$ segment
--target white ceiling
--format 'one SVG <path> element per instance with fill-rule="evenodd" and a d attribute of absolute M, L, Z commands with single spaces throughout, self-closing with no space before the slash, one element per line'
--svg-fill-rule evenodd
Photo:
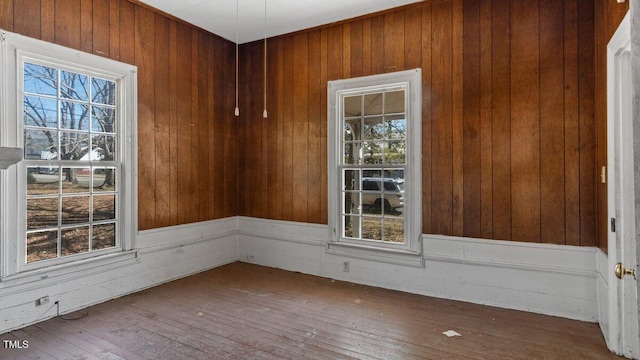
<path fill-rule="evenodd" d="M 236 36 L 236 18 L 238 24 L 238 43 L 242 44 L 263 38 L 265 34 L 265 1 L 267 10 L 266 17 L 266 33 L 267 37 L 275 36 L 355 17 L 412 3 L 419 2 L 424 0 L 237 0 L 239 16 L 236 17 L 236 0 L 144 0 L 139 0 L 149 5 L 225 38 L 235 42 Z"/>

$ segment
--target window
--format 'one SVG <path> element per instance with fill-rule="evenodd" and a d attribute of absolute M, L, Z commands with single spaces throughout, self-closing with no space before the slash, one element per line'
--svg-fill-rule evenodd
<path fill-rule="evenodd" d="M 10 33 L 1 33 L 0 37 L 2 41 L 3 69 L 8 76 L 2 87 L 2 105 L 11 104 L 2 115 L 2 128 L 5 134 L 0 140 L 3 146 L 16 146 L 24 149 L 24 160 L 1 175 L 3 195 L 8 195 L 1 208 L 3 226 L 14 223 L 2 236 L 3 250 L 8 249 L 2 259 L 2 275 L 7 276 L 23 271 L 68 263 L 125 251 L 132 247 L 132 235 L 135 228 L 135 212 L 132 197 L 135 193 L 133 134 L 135 130 L 135 67 L 121 63 Z M 16 69 L 15 74 L 6 69 Z"/>
<path fill-rule="evenodd" d="M 330 248 L 375 249 L 397 253 L 420 254 L 421 179 L 421 70 L 413 70 L 367 77 L 334 81 L 329 83 L 329 177 L 330 227 L 333 233 Z"/>

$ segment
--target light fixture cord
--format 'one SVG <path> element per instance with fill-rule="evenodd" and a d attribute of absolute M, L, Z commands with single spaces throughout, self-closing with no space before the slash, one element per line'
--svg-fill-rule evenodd
<path fill-rule="evenodd" d="M 235 116 L 239 116 L 238 97 L 239 99 L 238 92 L 238 88 L 239 84 L 238 77 L 238 55 L 239 57 L 238 50 L 239 49 L 238 42 L 238 32 L 239 20 L 238 22 L 239 14 L 239 0 L 236 0 L 236 24 L 235 59 L 235 81 L 236 85 L 235 90 Z"/>
<path fill-rule="evenodd" d="M 268 115 L 267 112 L 267 0 L 265 0 L 264 11 L 265 11 L 264 18 L 264 97 L 263 101 L 264 105 L 263 116 L 266 119 Z"/>

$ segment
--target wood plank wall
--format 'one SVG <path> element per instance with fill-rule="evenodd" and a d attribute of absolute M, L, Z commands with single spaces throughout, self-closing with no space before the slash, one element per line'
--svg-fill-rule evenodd
<path fill-rule="evenodd" d="M 237 195 L 236 120 L 233 114 L 234 84 L 234 44 L 134 2 L 123 0 L 0 0 L 0 28 L 138 66 L 138 151 L 139 230 L 214 219 L 237 215 Z"/>
<path fill-rule="evenodd" d="M 596 162 L 594 2 L 577 0 L 450 0 L 427 2 L 334 25 L 274 38 L 268 40 L 268 119 L 262 119 L 263 73 L 263 42 L 255 42 L 241 46 L 243 80 L 239 182 L 241 215 L 273 219 L 319 223 L 327 223 L 326 140 L 327 117 L 326 102 L 327 80 L 362 76 L 421 67 L 423 72 L 423 232 L 436 234 L 573 245 L 594 246 L 597 242 L 596 213 Z"/>
<path fill-rule="evenodd" d="M 596 51 L 595 55 L 596 69 L 595 81 L 596 87 L 596 92 L 595 113 L 597 125 L 597 140 L 598 144 L 597 159 L 597 168 L 599 172 L 601 167 L 607 165 L 607 44 L 628 11 L 629 9 L 629 1 L 620 4 L 615 1 L 605 0 L 595 0 L 596 12 L 596 19 L 595 23 L 596 33 Z M 599 247 L 607 252 L 609 223 L 608 210 L 608 199 L 607 184 L 603 184 L 598 180 L 597 185 L 598 233 Z"/>

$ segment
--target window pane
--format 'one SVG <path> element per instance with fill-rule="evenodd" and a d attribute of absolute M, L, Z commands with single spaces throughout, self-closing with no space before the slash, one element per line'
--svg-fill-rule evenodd
<path fill-rule="evenodd" d="M 26 171 L 27 173 L 27 195 L 45 195 L 58 194 L 59 176 L 59 167 L 51 167 L 43 166 L 41 167 L 28 167 Z"/>
<path fill-rule="evenodd" d="M 26 160 L 57 160 L 58 156 L 57 151 L 57 146 L 58 132 L 54 130 L 45 130 L 25 129 L 24 134 L 24 155 Z"/>
<path fill-rule="evenodd" d="M 82 168 L 80 167 L 62 167 L 62 193 L 89 193 L 89 185 L 91 178 L 91 172 L 90 168 L 86 167 Z"/>
<path fill-rule="evenodd" d="M 346 142 L 344 145 L 344 155 L 343 164 L 361 164 L 361 142 Z"/>
<path fill-rule="evenodd" d="M 344 226 L 344 232 L 343 236 L 357 239 L 361 238 L 360 233 L 360 224 L 361 218 L 356 216 L 343 216 Z"/>
<path fill-rule="evenodd" d="M 45 198 L 27 199 L 27 230 L 53 227 L 58 227 L 58 197 L 49 197 Z"/>
<path fill-rule="evenodd" d="M 94 168 L 93 177 L 93 192 L 116 191 L 116 168 Z"/>
<path fill-rule="evenodd" d="M 89 133 L 71 132 L 61 132 L 60 141 L 61 152 L 60 156 L 61 160 L 89 160 Z"/>
<path fill-rule="evenodd" d="M 394 218 L 384 217 L 384 239 L 385 241 L 401 243 L 404 242 L 404 219 L 400 218 Z"/>
<path fill-rule="evenodd" d="M 384 154 L 383 142 L 365 141 L 364 143 L 363 150 L 364 164 L 383 164 L 383 152 Z"/>
<path fill-rule="evenodd" d="M 362 217 L 362 238 L 365 239 L 382 241 L 382 217 Z"/>
<path fill-rule="evenodd" d="M 30 93 L 55 96 L 57 93 L 57 86 L 58 72 L 56 69 L 29 63 L 24 63 L 24 92 Z"/>
<path fill-rule="evenodd" d="M 344 170 L 343 183 L 343 190 L 359 190 L 360 188 L 360 170 L 358 169 L 353 170 L 347 169 Z"/>
<path fill-rule="evenodd" d="M 58 233 L 57 230 L 50 231 L 30 233 L 28 233 L 26 241 L 27 243 L 27 263 L 48 259 L 55 258 L 57 257 L 57 237 Z"/>
<path fill-rule="evenodd" d="M 113 223 L 109 224 L 105 224 L 97 225 L 93 226 L 92 249 L 95 250 L 103 249 L 113 247 L 116 245 L 116 224 Z"/>
<path fill-rule="evenodd" d="M 96 221 L 111 220 L 115 220 L 116 216 L 116 195 L 112 194 L 113 195 L 97 195 L 93 197 L 93 220 Z"/>
<path fill-rule="evenodd" d="M 89 250 L 89 227 L 87 226 L 85 227 L 81 227 L 61 230 L 61 255 L 68 255 L 86 252 L 90 251 Z"/>
<path fill-rule="evenodd" d="M 371 115 L 378 115 L 382 114 L 383 109 L 382 108 L 382 93 L 377 93 L 373 94 L 369 94 L 364 96 L 364 116 Z"/>
<path fill-rule="evenodd" d="M 395 115 L 391 116 L 385 116 L 386 127 L 386 131 L 385 138 L 393 140 L 404 140 L 406 137 L 406 123 L 404 115 Z"/>
<path fill-rule="evenodd" d="M 351 119 L 345 120 L 344 131 L 345 131 L 344 138 L 345 141 L 356 140 L 362 140 L 361 127 L 361 122 L 360 117 L 356 119 Z"/>
<path fill-rule="evenodd" d="M 91 161 L 114 161 L 116 158 L 116 140 L 115 136 L 109 135 L 92 135 L 92 144 Z"/>
<path fill-rule="evenodd" d="M 389 92 L 385 93 L 385 114 L 396 113 L 405 113 L 405 90 L 397 91 Z"/>
<path fill-rule="evenodd" d="M 384 125 L 382 117 L 374 117 L 370 118 L 364 118 L 364 140 L 382 140 L 384 136 L 385 131 L 384 130 Z"/>
<path fill-rule="evenodd" d="M 97 103 L 111 105 L 115 105 L 115 91 L 116 87 L 114 82 L 102 79 L 92 78 L 91 84 L 92 98 L 92 102 Z"/>
<path fill-rule="evenodd" d="M 25 96 L 23 101 L 24 107 L 24 124 L 27 126 L 33 126 L 51 128 L 57 128 L 58 118 L 57 116 L 58 112 L 57 101 L 58 100 L 34 96 Z"/>
<path fill-rule="evenodd" d="M 361 214 L 360 198 L 360 194 L 356 192 L 344 192 L 343 195 L 343 213 L 348 214 Z"/>
<path fill-rule="evenodd" d="M 60 128 L 65 129 L 88 131 L 89 129 L 89 109 L 88 105 L 67 101 L 60 101 Z"/>
<path fill-rule="evenodd" d="M 353 96 L 349 97 L 344 97 L 344 112 L 343 116 L 345 117 L 360 116 L 362 113 L 362 108 L 361 110 L 362 105 L 361 101 L 362 97 L 360 96 Z"/>
<path fill-rule="evenodd" d="M 406 141 L 390 141 L 386 143 L 385 156 L 385 163 L 390 164 L 404 164 L 406 160 Z"/>
<path fill-rule="evenodd" d="M 98 132 L 115 133 L 115 108 L 104 107 L 98 106 L 93 106 L 92 108 L 91 127 L 91 131 Z"/>
<path fill-rule="evenodd" d="M 71 72 L 65 71 L 61 71 L 60 97 L 64 98 L 83 101 L 88 101 L 88 76 Z"/>
<path fill-rule="evenodd" d="M 89 196 L 72 196 L 68 197 L 62 197 L 62 225 L 85 223 L 89 223 Z"/>

